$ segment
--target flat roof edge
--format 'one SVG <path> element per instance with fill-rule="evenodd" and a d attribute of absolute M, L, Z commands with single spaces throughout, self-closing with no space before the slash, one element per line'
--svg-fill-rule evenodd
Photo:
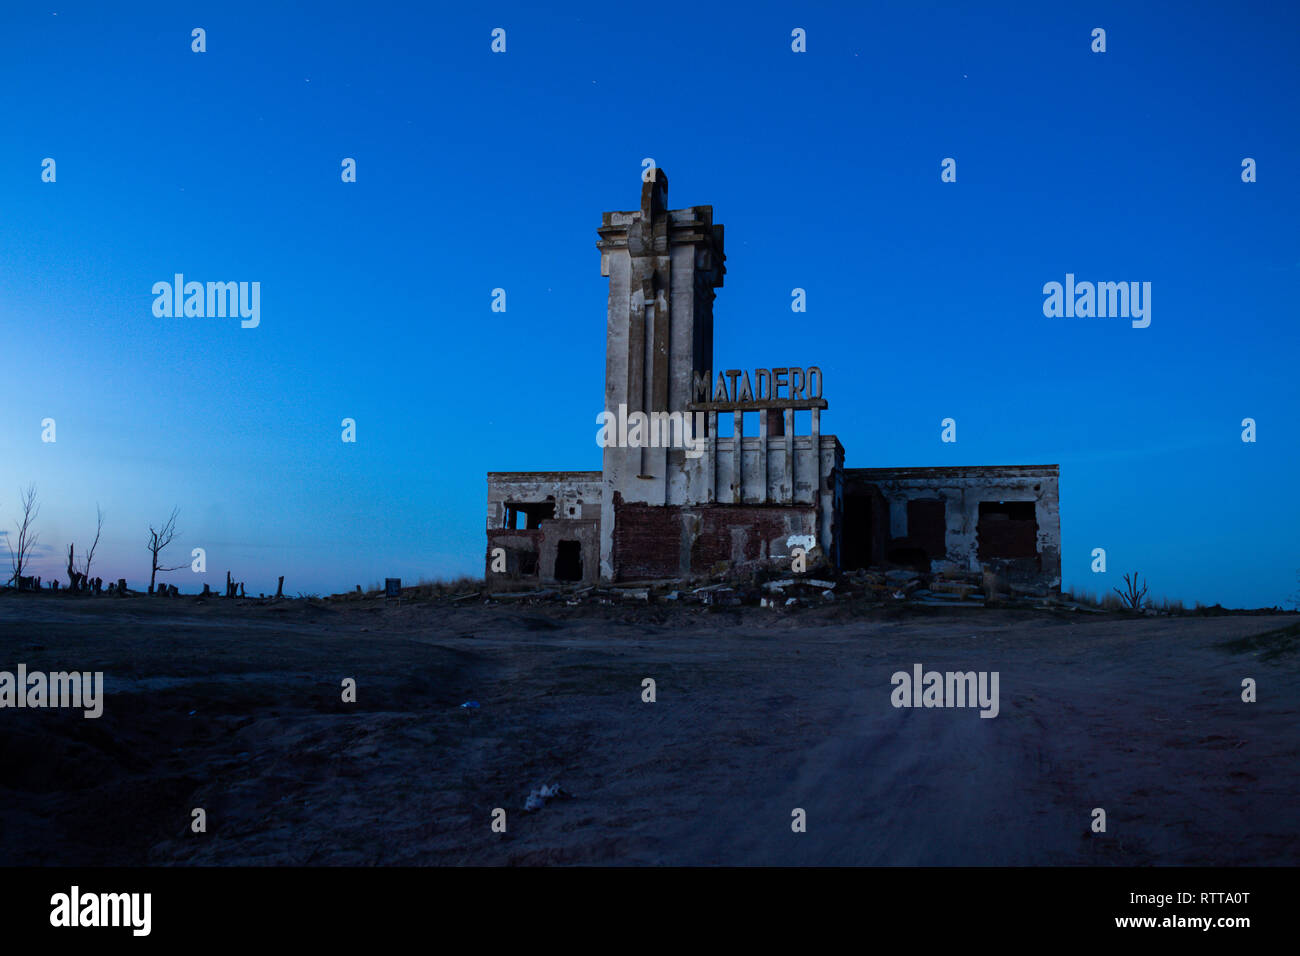
<path fill-rule="evenodd" d="M 490 471 L 486 473 L 488 479 L 499 478 L 539 479 L 563 477 L 597 480 L 602 477 L 602 471 Z"/>
<path fill-rule="evenodd" d="M 908 466 L 860 468 L 846 467 L 844 472 L 866 475 L 907 474 L 947 476 L 990 474 L 1041 473 L 1059 476 L 1059 464 L 1035 464 L 1033 465 L 973 465 L 951 466 Z"/>

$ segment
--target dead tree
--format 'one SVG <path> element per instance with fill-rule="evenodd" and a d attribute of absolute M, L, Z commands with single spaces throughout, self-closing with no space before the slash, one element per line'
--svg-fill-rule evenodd
<path fill-rule="evenodd" d="M 17 551 L 14 550 L 12 539 L 6 534 L 6 543 L 10 551 L 12 575 L 10 581 L 16 584 L 29 562 L 39 537 L 33 530 L 34 522 L 39 512 L 39 506 L 36 500 L 36 487 L 32 483 L 25 492 L 20 489 L 20 499 L 22 510 L 22 517 L 15 520 L 15 526 L 18 532 L 17 541 Z"/>
<path fill-rule="evenodd" d="M 102 533 L 103 517 L 102 509 L 97 505 L 97 524 L 96 533 L 91 545 L 85 554 L 84 562 L 81 568 L 82 575 L 84 582 L 90 582 L 92 579 L 90 573 L 95 552 Z"/>
<path fill-rule="evenodd" d="M 284 576 L 279 576 L 277 590 L 275 597 L 278 600 L 283 597 L 283 586 Z"/>
<path fill-rule="evenodd" d="M 67 572 L 69 579 L 68 589 L 74 593 L 80 591 L 81 589 L 84 576 L 76 567 L 74 552 L 75 545 L 70 543 L 68 555 Z"/>
<path fill-rule="evenodd" d="M 1113 589 L 1119 596 L 1127 609 L 1136 611 L 1142 608 L 1144 599 L 1147 593 L 1147 585 L 1143 584 L 1139 591 L 1139 574 L 1135 571 L 1131 577 L 1127 573 L 1123 575 L 1126 590 L 1122 591 L 1117 588 Z"/>
<path fill-rule="evenodd" d="M 179 509 L 174 508 L 167 521 L 158 530 L 150 525 L 147 549 L 151 554 L 151 575 L 148 593 L 154 594 L 156 575 L 159 571 L 167 572 L 177 570 L 184 566 L 165 567 L 159 564 L 160 553 L 173 541 L 177 533 L 175 524 Z"/>

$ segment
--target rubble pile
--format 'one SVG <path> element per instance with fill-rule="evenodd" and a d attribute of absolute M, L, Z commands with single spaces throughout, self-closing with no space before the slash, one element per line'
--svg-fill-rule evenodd
<path fill-rule="evenodd" d="M 954 571 L 928 572 L 901 567 L 835 573 L 823 567 L 802 574 L 790 573 L 780 574 L 769 568 L 739 572 L 721 567 L 700 578 L 625 582 L 580 587 L 555 585 L 524 591 L 490 591 L 481 595 L 488 602 L 531 604 L 540 603 L 627 605 L 668 604 L 719 607 L 754 606 L 776 608 L 825 606 L 836 602 L 937 607 L 983 607 L 987 606 L 1052 607 L 1073 606 L 1048 588 L 1009 583 L 987 572 Z M 473 592 L 453 598 L 459 602 L 478 595 Z"/>

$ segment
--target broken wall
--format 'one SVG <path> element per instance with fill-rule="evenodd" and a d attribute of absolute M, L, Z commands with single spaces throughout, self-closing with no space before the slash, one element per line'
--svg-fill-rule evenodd
<path fill-rule="evenodd" d="M 539 579 L 542 584 L 563 583 L 596 584 L 599 578 L 599 518 L 583 520 L 550 520 L 542 523 L 539 547 Z"/>
<path fill-rule="evenodd" d="M 614 560 L 618 572 L 615 580 L 632 580 L 705 574 L 719 562 L 729 562 L 733 568 L 778 561 L 788 566 L 794 544 L 808 548 L 818 541 L 819 511 L 813 506 L 698 505 L 694 506 L 650 505 L 639 502 L 626 502 L 616 495 L 614 513 Z"/>
<path fill-rule="evenodd" d="M 845 496 L 851 500 L 850 522 L 859 534 L 863 523 L 870 524 L 871 543 L 845 542 L 845 550 L 860 565 L 862 555 L 870 555 L 873 563 L 911 564 L 922 555 L 929 570 L 994 570 L 1010 578 L 1060 588 L 1059 466 L 1053 465 L 844 469 Z M 935 553 L 936 521 L 943 522 L 943 553 Z M 859 520 L 859 508 L 871 508 L 868 518 Z"/>
<path fill-rule="evenodd" d="M 577 541 L 583 572 L 581 580 L 591 583 L 598 572 L 598 551 L 600 518 L 601 472 L 488 472 L 487 547 L 485 558 L 485 577 L 490 587 L 526 586 L 553 582 L 561 541 Z M 505 549 L 506 571 L 492 571 L 493 552 L 497 547 Z M 516 518 L 519 527 L 509 527 L 512 516 Z M 533 515 L 527 526 L 524 519 Z"/>

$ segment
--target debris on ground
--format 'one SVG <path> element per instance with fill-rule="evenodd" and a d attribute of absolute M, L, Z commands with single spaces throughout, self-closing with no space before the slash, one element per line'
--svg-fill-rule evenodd
<path fill-rule="evenodd" d="M 433 597 L 433 603 L 458 605 L 470 601 L 515 606 L 560 605 L 578 609 L 595 606 L 664 605 L 695 607 L 700 614 L 745 606 L 761 607 L 777 611 L 841 606 L 847 610 L 864 605 L 880 607 L 969 608 L 999 607 L 1106 613 L 1101 608 L 1026 578 L 1016 571 L 969 570 L 935 560 L 928 571 L 919 565 L 885 565 L 839 573 L 825 561 L 809 567 L 806 572 L 795 572 L 783 561 L 760 560 L 744 562 L 719 562 L 707 571 L 672 579 L 631 580 L 579 584 L 551 583 L 543 586 L 525 581 L 497 582 L 466 592 L 445 591 Z"/>
<path fill-rule="evenodd" d="M 542 808 L 553 798 L 571 796 L 567 792 L 557 784 L 545 785 L 532 791 L 525 804 L 525 811 L 532 812 Z"/>

